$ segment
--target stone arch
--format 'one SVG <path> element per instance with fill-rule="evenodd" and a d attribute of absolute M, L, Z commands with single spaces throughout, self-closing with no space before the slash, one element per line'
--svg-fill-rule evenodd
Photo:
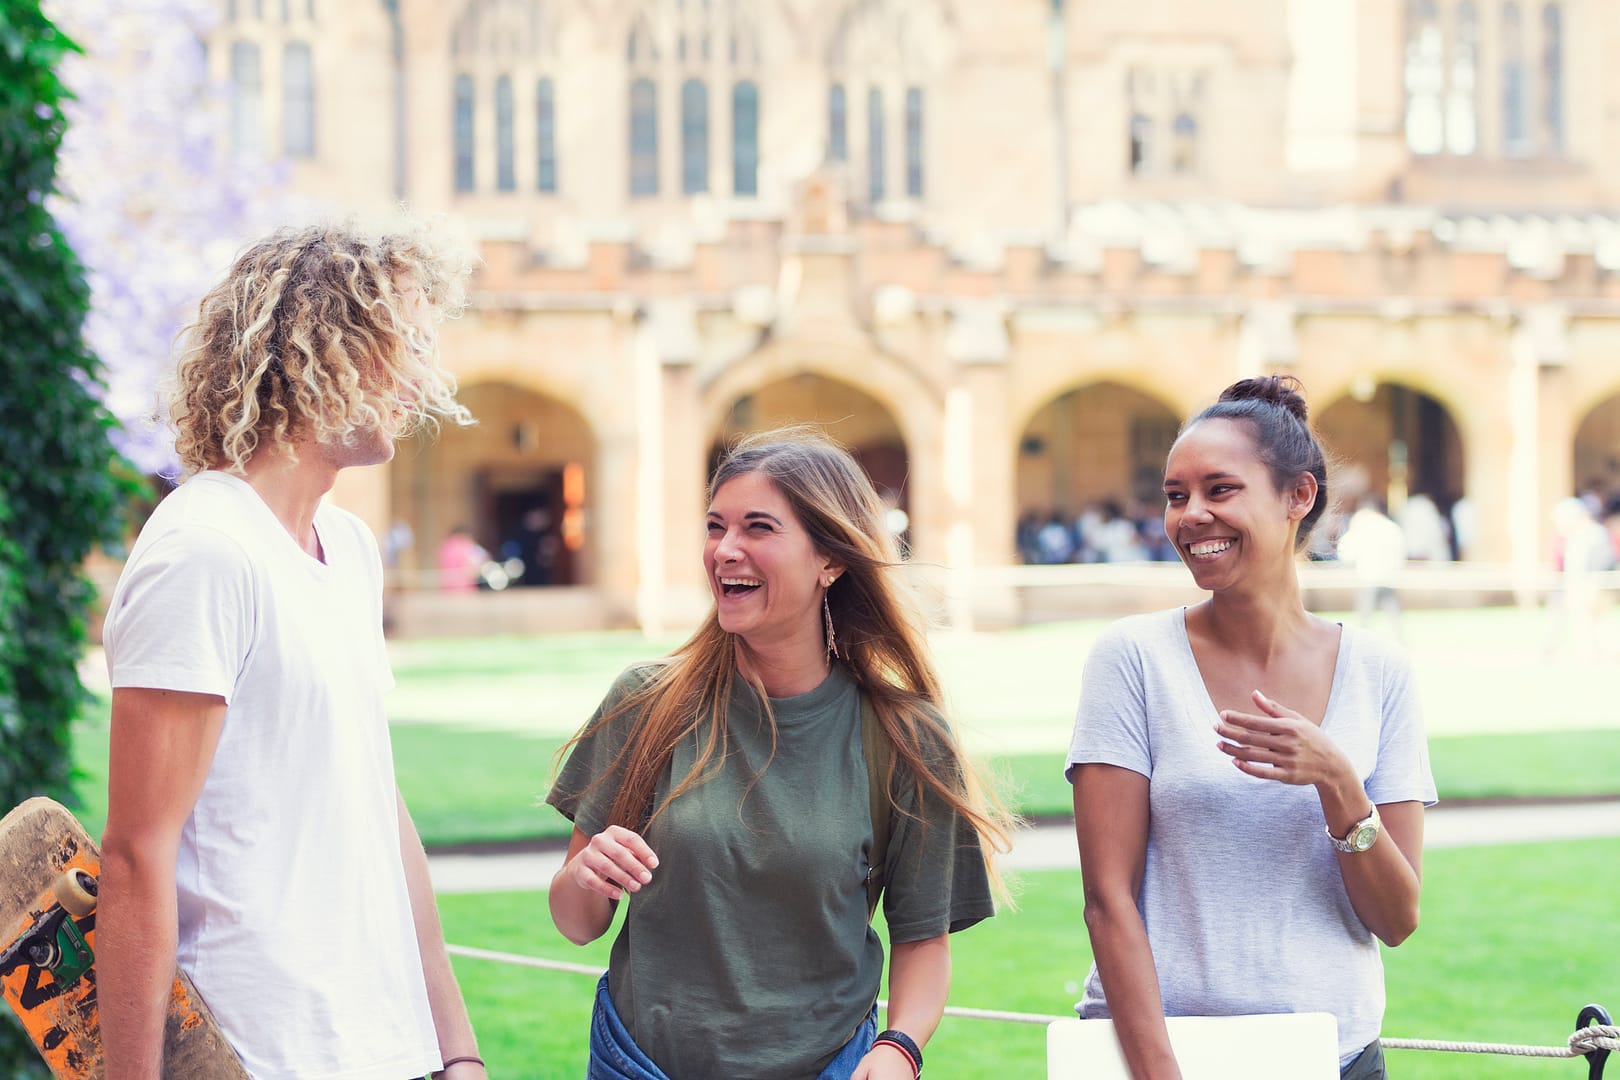
<path fill-rule="evenodd" d="M 942 398 L 932 385 L 891 358 L 866 348 L 842 346 L 823 348 L 805 344 L 770 348 L 751 354 L 714 375 L 703 388 L 705 407 L 705 431 L 720 432 L 736 402 L 774 383 L 801 376 L 814 376 L 848 386 L 879 404 L 896 422 L 906 446 L 920 449 L 930 444 L 926 418 L 938 415 Z"/>
<path fill-rule="evenodd" d="M 1571 448 L 1575 493 L 1595 493 L 1606 506 L 1620 498 L 1620 387 L 1611 387 L 1608 395 L 1591 402 L 1579 413 Z"/>
<path fill-rule="evenodd" d="M 850 0 L 834 18 L 827 37 L 825 60 L 830 71 L 846 71 L 867 68 L 895 69 L 906 77 L 923 78 L 943 68 L 950 61 L 957 20 L 951 5 L 934 0 Z"/>
<path fill-rule="evenodd" d="M 1185 357 L 1172 351 L 1143 350 L 1131 353 L 1131 363 L 1122 364 L 1110 359 L 1103 363 L 1083 362 L 1077 365 L 1061 354 L 1033 353 L 1023 362 L 1022 378 L 1015 384 L 1011 413 L 1014 431 L 1022 433 L 1035 418 L 1036 414 L 1063 395 L 1088 386 L 1106 383 L 1136 392 L 1163 405 L 1179 418 L 1186 418 L 1215 399 L 1221 385 L 1211 388 L 1188 377 Z M 1127 343 L 1130 348 L 1137 343 L 1133 340 Z"/>
<path fill-rule="evenodd" d="M 893 518 L 896 535 L 907 541 L 913 493 L 910 474 L 913 451 L 903 431 L 901 414 L 862 387 L 847 381 L 806 371 L 769 381 L 731 401 L 718 425 L 713 426 L 708 467 L 711 472 L 726 441 L 739 434 L 794 423 L 816 424 L 848 448 L 865 469 L 887 505 L 900 512 Z"/>
<path fill-rule="evenodd" d="M 1463 429 L 1454 405 L 1422 386 L 1406 380 L 1364 378 L 1315 411 L 1313 427 L 1336 464 L 1330 494 L 1341 517 L 1348 514 L 1363 495 L 1381 501 L 1397 520 L 1420 510 L 1414 499 L 1422 495 L 1439 511 L 1447 541 L 1451 541 L 1449 522 L 1453 505 L 1467 493 L 1468 465 Z M 1408 537 L 1415 557 L 1440 558 L 1455 555 L 1455 545 L 1443 552 L 1439 543 Z"/>
<path fill-rule="evenodd" d="M 399 445 L 389 479 L 395 519 L 410 526 L 413 548 L 399 560 L 412 582 L 433 582 L 438 547 L 454 527 L 463 526 L 498 560 L 516 557 L 524 564 L 513 585 L 576 585 L 596 583 L 599 544 L 590 527 L 593 505 L 602 496 L 597 482 L 598 436 L 583 412 L 563 398 L 503 378 L 463 382 L 458 396 L 479 421 L 472 427 L 445 425 L 436 438 L 422 434 Z"/>
<path fill-rule="evenodd" d="M 457 58 L 479 57 L 495 60 L 518 58 L 553 57 L 557 54 L 555 5 L 538 0 L 466 0 L 454 13 L 448 35 L 450 53 Z"/>
<path fill-rule="evenodd" d="M 1129 517 L 1141 522 L 1140 558 L 1162 554 L 1151 522 L 1160 516 L 1162 500 L 1160 493 L 1165 459 L 1181 422 L 1181 414 L 1161 394 L 1107 379 L 1086 382 L 1051 395 L 1016 430 L 1015 488 L 1020 552 L 1026 561 L 1055 561 L 1100 555 L 1101 548 L 1089 538 L 1072 533 L 1079 516 Z M 1055 518 L 1070 532 L 1075 546 L 1068 554 L 1040 549 L 1036 541 L 1039 528 Z"/>

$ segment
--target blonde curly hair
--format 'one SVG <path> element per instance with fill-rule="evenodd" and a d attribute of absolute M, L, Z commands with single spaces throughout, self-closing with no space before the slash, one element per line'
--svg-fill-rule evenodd
<path fill-rule="evenodd" d="M 370 237 L 353 226 L 328 224 L 280 231 L 251 245 L 238 257 L 225 279 L 202 299 L 197 318 L 180 333 L 181 348 L 170 396 L 170 416 L 177 433 L 176 450 L 185 476 L 213 467 L 239 472 L 261 446 L 286 446 L 309 438 L 322 444 L 351 442 L 355 434 L 397 417 L 396 438 L 447 419 L 469 425 L 472 416 L 455 401 L 455 379 L 438 364 L 436 324 L 419 312 L 456 315 L 463 304 L 472 261 L 432 241 L 422 228 Z"/>

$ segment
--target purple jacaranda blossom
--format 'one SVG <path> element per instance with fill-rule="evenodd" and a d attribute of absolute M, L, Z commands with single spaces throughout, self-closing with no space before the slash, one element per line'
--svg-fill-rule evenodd
<path fill-rule="evenodd" d="M 275 226 L 312 217 L 318 209 L 292 195 L 287 164 L 233 154 L 229 83 L 211 77 L 206 41 L 217 40 L 220 14 L 211 0 L 55 0 L 46 11 L 86 52 L 65 60 L 62 75 L 77 99 L 68 108 L 69 127 L 60 158 L 60 196 L 52 200 L 52 211 L 87 268 L 93 304 L 83 333 L 104 366 L 106 404 L 124 426 L 115 436 L 120 450 L 148 473 L 173 473 L 176 463 L 161 401 L 162 385 L 173 368 L 176 336 L 244 243 Z M 229 40 L 217 44 L 228 58 Z"/>

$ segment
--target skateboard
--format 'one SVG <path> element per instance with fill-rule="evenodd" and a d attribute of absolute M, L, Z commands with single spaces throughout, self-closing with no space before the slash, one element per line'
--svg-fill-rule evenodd
<path fill-rule="evenodd" d="M 56 1078 L 63 1080 L 99 1080 L 103 1075 L 94 961 L 95 914 L 100 851 L 69 811 L 49 798 L 31 798 L 0 819 L 0 991 Z M 248 1080 L 248 1075 L 187 976 L 177 970 L 165 1023 L 163 1077 L 189 1080 Z"/>

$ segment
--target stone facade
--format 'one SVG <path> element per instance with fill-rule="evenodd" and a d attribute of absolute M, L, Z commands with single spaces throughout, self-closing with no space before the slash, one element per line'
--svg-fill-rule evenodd
<path fill-rule="evenodd" d="M 1620 9 L 1605 0 L 1142 0 L 1126 5 L 1041 0 L 233 0 L 209 43 L 217 74 L 244 94 L 235 44 L 257 45 L 257 145 L 273 156 L 296 96 L 278 82 L 289 42 L 313 54 L 315 151 L 291 162 L 297 188 L 341 208 L 407 203 L 461 222 L 483 249 L 473 309 L 446 330 L 443 349 L 482 425 L 404 449 L 392 467 L 345 477 L 336 496 L 384 532 L 397 520 L 412 527 L 400 579 L 430 585 L 435 546 L 458 523 L 493 550 L 520 536 L 526 510 L 542 506 L 548 581 L 581 589 L 583 620 L 663 626 L 702 609 L 700 491 L 716 445 L 738 429 L 798 420 L 819 421 L 854 448 L 909 521 L 907 537 L 917 561 L 982 568 L 1012 564 L 1020 515 L 1079 512 L 1100 499 L 1149 502 L 1175 425 L 1243 374 L 1285 370 L 1303 379 L 1325 438 L 1359 484 L 1394 501 L 1421 491 L 1444 507 L 1466 494 L 1479 524 L 1468 558 L 1528 567 L 1546 559 L 1548 507 L 1579 489 L 1620 490 L 1620 483 L 1620 80 L 1604 61 L 1620 44 Z M 1008 617 L 1007 602 L 979 593 L 983 616 Z"/>

